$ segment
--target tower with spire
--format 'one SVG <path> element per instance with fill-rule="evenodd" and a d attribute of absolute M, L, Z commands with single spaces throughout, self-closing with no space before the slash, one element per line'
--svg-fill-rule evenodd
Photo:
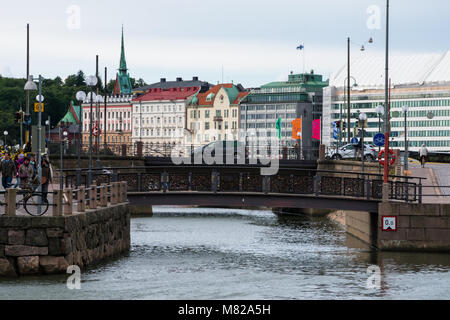
<path fill-rule="evenodd" d="M 125 56 L 124 36 L 123 25 L 122 27 L 122 31 L 121 52 L 120 65 L 118 71 L 119 71 L 116 76 L 116 80 L 114 89 L 113 94 L 116 95 L 132 95 L 132 88 L 131 83 L 130 76 L 128 72 Z"/>

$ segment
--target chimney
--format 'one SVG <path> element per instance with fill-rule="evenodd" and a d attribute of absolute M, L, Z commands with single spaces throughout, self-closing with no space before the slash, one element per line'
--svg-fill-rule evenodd
<path fill-rule="evenodd" d="M 175 80 L 178 82 L 182 82 L 183 81 L 181 77 L 179 77 Z"/>
<path fill-rule="evenodd" d="M 193 77 L 193 81 L 199 81 L 199 78 L 197 77 Z"/>
<path fill-rule="evenodd" d="M 165 83 L 166 82 L 166 78 L 161 78 L 161 81 L 159 82 Z"/>

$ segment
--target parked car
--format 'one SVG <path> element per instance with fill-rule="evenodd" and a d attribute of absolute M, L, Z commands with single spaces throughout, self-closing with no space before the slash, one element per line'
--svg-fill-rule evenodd
<path fill-rule="evenodd" d="M 214 157 L 218 148 L 222 145 L 223 151 L 223 163 L 226 163 L 226 159 L 228 155 L 232 155 L 234 160 L 248 159 L 248 152 L 244 142 L 236 141 L 214 141 L 204 146 L 198 147 L 194 149 L 191 153 L 191 157 L 195 158 L 196 157 L 204 156 L 205 152 L 210 155 Z"/>
<path fill-rule="evenodd" d="M 335 160 L 350 159 L 355 158 L 356 154 L 356 149 L 357 145 L 352 144 L 348 144 L 338 149 L 336 153 L 336 148 L 329 148 L 327 154 L 327 158 Z M 375 161 L 377 157 L 376 150 L 373 146 L 369 144 L 365 144 L 364 157 L 365 161 L 371 161 L 369 162 Z"/>

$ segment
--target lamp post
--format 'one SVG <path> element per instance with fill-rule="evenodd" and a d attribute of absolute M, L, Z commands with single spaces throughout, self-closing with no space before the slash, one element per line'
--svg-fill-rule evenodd
<path fill-rule="evenodd" d="M 86 80 L 87 85 L 89 86 L 91 90 L 89 94 L 88 95 L 90 102 L 90 111 L 89 132 L 89 160 L 88 181 L 88 185 L 89 187 L 92 183 L 92 170 L 93 166 L 92 157 L 93 137 L 92 135 L 93 109 L 93 104 L 95 100 L 96 96 L 94 92 L 93 93 L 93 89 L 97 84 L 98 80 L 96 76 L 88 76 Z"/>
<path fill-rule="evenodd" d="M 97 119 L 96 123 L 97 133 L 96 139 L 97 159 L 97 168 L 101 168 L 100 158 L 99 154 L 100 144 L 100 105 L 103 101 L 104 99 L 101 95 L 97 95 L 96 99 L 97 101 L 97 110 L 96 119 Z"/>
<path fill-rule="evenodd" d="M 362 128 L 361 142 L 362 148 L 362 169 L 363 181 L 364 179 L 364 169 L 365 147 L 364 141 L 365 131 L 364 129 L 365 125 L 365 121 L 367 120 L 367 116 L 365 113 L 361 113 L 360 115 L 359 113 L 359 118 Z"/>
<path fill-rule="evenodd" d="M 409 107 L 406 105 L 405 104 L 402 108 L 402 110 L 404 114 L 404 125 L 405 133 L 404 131 L 405 137 L 405 141 L 404 160 L 404 169 L 407 170 L 408 170 L 408 159 L 409 147 L 407 137 L 407 114 L 409 110 Z"/>
<path fill-rule="evenodd" d="M 77 173 L 76 182 L 77 188 L 80 186 L 81 182 L 81 157 L 82 147 L 83 139 L 82 141 L 83 121 L 84 112 L 83 107 L 83 103 L 86 99 L 86 93 L 82 91 L 80 91 L 76 93 L 76 99 L 79 101 L 80 105 L 80 115 L 79 122 L 78 143 L 78 154 L 77 169 Z"/>
<path fill-rule="evenodd" d="M 64 141 L 68 134 L 67 131 L 62 132 L 62 129 L 60 125 L 59 130 L 60 148 L 60 188 L 62 191 L 64 187 L 63 184 L 63 145 Z"/>
<path fill-rule="evenodd" d="M 50 115 L 48 119 L 48 120 L 45 121 L 45 125 L 48 127 L 47 138 L 47 154 L 50 154 L 50 123 L 51 125 L 50 119 Z"/>
<path fill-rule="evenodd" d="M 42 162 L 41 156 L 42 138 L 42 128 L 41 124 L 42 120 L 42 102 L 44 101 L 44 97 L 42 95 L 42 82 L 43 78 L 40 74 L 38 78 L 34 78 L 31 74 L 23 89 L 28 92 L 32 91 L 36 91 L 38 89 L 39 94 L 36 98 L 39 104 L 37 133 L 38 135 L 38 157 L 37 161 L 38 175 L 39 184 L 38 191 L 39 194 L 42 194 L 42 183 L 41 185 L 42 177 L 42 166 L 41 162 Z M 42 196 L 37 208 L 37 214 L 40 215 L 42 211 Z M 35 80 L 39 81 L 39 86 L 36 85 Z"/>
<path fill-rule="evenodd" d="M 7 141 L 8 131 L 4 131 L 4 148 L 6 152 L 7 145 Z"/>
<path fill-rule="evenodd" d="M 385 151 L 384 180 L 384 184 L 383 188 L 386 192 L 383 192 L 383 199 L 387 199 L 389 195 L 388 194 L 389 171 L 388 165 L 389 163 L 388 159 L 389 145 L 389 110 L 388 112 L 389 104 L 389 88 L 390 90 L 389 81 L 389 0 L 386 0 L 386 32 L 385 65 L 385 125 Z"/>
<path fill-rule="evenodd" d="M 339 140 L 339 147 L 337 148 L 340 148 L 342 144 L 343 126 L 343 112 L 342 108 L 343 106 L 341 104 L 340 111 L 340 126 L 339 131 L 340 135 Z M 347 82 L 350 83 L 348 80 L 349 80 L 348 76 L 344 81 L 344 97 L 345 95 L 346 90 L 347 86 Z M 352 87 L 357 87 L 357 83 L 356 79 L 352 76 L 349 78 L 354 80 L 354 83 Z M 350 107 L 348 110 L 348 114 L 350 115 Z M 349 128 L 350 128 L 350 122 L 347 124 Z M 345 96 L 344 98 L 344 105 L 345 103 Z M 349 130 L 350 133 L 350 129 Z"/>

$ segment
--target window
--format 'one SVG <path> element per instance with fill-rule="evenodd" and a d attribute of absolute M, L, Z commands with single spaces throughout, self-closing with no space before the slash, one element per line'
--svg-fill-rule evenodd
<path fill-rule="evenodd" d="M 205 124 L 205 130 L 209 130 L 210 128 L 210 124 L 211 123 L 207 122 Z"/>

